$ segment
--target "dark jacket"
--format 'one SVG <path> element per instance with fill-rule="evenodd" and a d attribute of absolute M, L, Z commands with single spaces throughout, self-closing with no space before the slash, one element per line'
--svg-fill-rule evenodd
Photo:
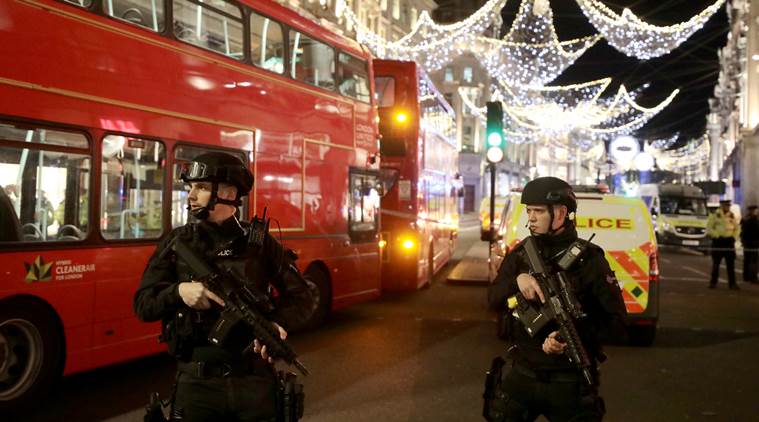
<path fill-rule="evenodd" d="M 748 216 L 743 218 L 741 222 L 741 232 L 740 237 L 744 248 L 755 248 L 759 247 L 759 218 L 754 216 Z"/>
<path fill-rule="evenodd" d="M 587 317 L 575 323 L 584 345 L 590 355 L 597 358 L 601 348 L 601 339 L 607 339 L 620 342 L 626 341 L 626 330 L 625 326 L 626 310 L 619 285 L 600 247 L 590 243 L 580 259 L 566 272 L 580 304 Z M 568 369 L 572 367 L 565 355 L 549 355 L 543 352 L 542 344 L 549 333 L 558 329 L 555 323 L 551 323 L 534 337 L 530 337 L 522 324 L 515 321 L 513 342 L 517 345 L 516 360 L 527 366 L 538 369 Z M 520 291 L 516 279 L 520 273 L 529 273 L 529 265 L 520 244 L 506 256 L 488 293 L 490 309 L 506 311 L 507 307 L 507 299 Z M 552 257 L 560 256 L 567 247 L 577 239 L 577 232 L 573 226 L 569 226 L 560 234 L 553 236 L 536 236 L 544 261 L 548 264 Z"/>
<path fill-rule="evenodd" d="M 214 262 L 220 268 L 230 270 L 260 292 L 269 293 L 273 286 L 277 292 L 276 298 L 270 296 L 275 309 L 267 316 L 287 330 L 297 329 L 304 325 L 311 312 L 313 301 L 309 288 L 300 277 L 291 277 L 284 273 L 272 255 L 271 248 L 266 246 L 260 251 L 249 246 L 247 240 L 248 223 L 237 223 L 233 217 L 219 225 L 206 222 L 191 223 L 173 230 L 158 246 L 150 259 L 144 272 L 140 286 L 134 296 L 134 309 L 139 319 L 148 322 L 162 320 L 165 328 L 176 322 L 172 329 L 179 331 L 179 335 L 190 339 L 190 350 L 184 349 L 179 357 L 183 359 L 202 360 L 218 359 L 225 361 L 238 359 L 240 353 L 253 339 L 249 329 L 240 322 L 233 332 L 232 342 L 222 350 L 208 342 L 207 335 L 220 314 L 220 309 L 215 304 L 210 310 L 192 310 L 182 300 L 178 293 L 178 285 L 192 280 L 190 268 L 169 249 L 172 240 L 179 236 L 210 262 Z M 192 333 L 183 331 L 176 319 L 178 314 L 191 315 Z M 271 245 L 277 240 L 268 234 L 264 245 Z"/>

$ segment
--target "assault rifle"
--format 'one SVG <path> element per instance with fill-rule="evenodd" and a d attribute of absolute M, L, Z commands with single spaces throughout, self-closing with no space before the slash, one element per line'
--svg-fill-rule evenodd
<path fill-rule="evenodd" d="M 523 243 L 532 276 L 537 280 L 538 285 L 543 293 L 546 301 L 538 306 L 531 303 L 520 293 L 509 299 L 509 308 L 515 308 L 516 315 L 530 336 L 535 336 L 546 324 L 555 320 L 559 328 L 560 340 L 566 343 L 565 353 L 572 364 L 580 371 L 589 385 L 594 385 L 591 369 L 592 364 L 575 327 L 574 320 L 585 317 L 569 283 L 565 273 L 584 251 L 593 236 L 587 242 L 580 240 L 573 243 L 558 261 L 559 271 L 551 272 L 543 260 L 534 238 L 530 236 L 525 239 Z"/>
<path fill-rule="evenodd" d="M 254 288 L 238 278 L 231 270 L 221 271 L 211 263 L 207 262 L 184 241 L 177 237 L 174 241 L 172 247 L 178 257 L 187 263 L 190 267 L 196 280 L 200 281 L 212 292 L 221 298 L 226 303 L 218 320 L 209 334 L 209 341 L 215 344 L 221 345 L 237 322 L 242 321 L 251 327 L 255 338 L 266 347 L 268 355 L 275 359 L 280 358 L 289 364 L 295 366 L 304 376 L 309 374 L 307 368 L 297 359 L 297 355 L 288 343 L 280 338 L 279 333 L 270 320 L 264 314 L 272 311 L 273 307 L 267 295 L 259 292 Z"/>

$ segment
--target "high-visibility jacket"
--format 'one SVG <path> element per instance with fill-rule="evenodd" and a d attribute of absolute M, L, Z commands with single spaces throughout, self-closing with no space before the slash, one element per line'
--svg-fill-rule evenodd
<path fill-rule="evenodd" d="M 726 213 L 719 209 L 709 215 L 707 223 L 707 235 L 712 238 L 731 237 L 737 239 L 739 235 L 740 227 L 739 223 L 732 212 L 729 211 Z"/>

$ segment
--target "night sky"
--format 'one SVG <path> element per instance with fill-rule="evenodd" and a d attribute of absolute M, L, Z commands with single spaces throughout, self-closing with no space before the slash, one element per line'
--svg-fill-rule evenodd
<path fill-rule="evenodd" d="M 729 30 L 727 15 L 724 5 L 702 28 L 676 49 L 664 56 L 646 61 L 628 57 L 610 46 L 602 39 L 592 47 L 550 85 L 558 85 L 580 83 L 610 76 L 614 80 L 604 95 L 614 94 L 621 82 L 631 91 L 646 83 L 652 84 L 637 99 L 644 108 L 654 106 L 664 99 L 675 89 L 679 88 L 680 92 L 671 104 L 646 124 L 634 135 L 646 139 L 667 138 L 679 132 L 678 146 L 704 133 L 708 111 L 708 99 L 712 96 L 719 72 L 717 51 L 726 44 L 726 36 Z M 686 21 L 713 3 L 716 0 L 602 0 L 604 4 L 619 14 L 624 7 L 628 7 L 643 20 L 653 25 L 670 25 Z M 574 0 L 551 0 L 557 34 L 561 41 L 598 33 L 587 20 Z M 505 35 L 519 9 L 520 0 L 509 0 L 502 11 Z M 452 9 L 451 1 L 437 0 L 443 13 Z"/>

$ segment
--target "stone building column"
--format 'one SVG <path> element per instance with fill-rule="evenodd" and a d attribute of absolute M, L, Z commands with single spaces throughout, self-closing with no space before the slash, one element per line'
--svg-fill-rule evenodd
<path fill-rule="evenodd" d="M 759 131 L 755 131 L 751 134 L 746 134 L 741 144 L 741 182 L 740 180 L 743 196 L 743 203 L 745 207 L 752 205 L 759 205 L 759 171 L 756 170 L 759 169 Z"/>

